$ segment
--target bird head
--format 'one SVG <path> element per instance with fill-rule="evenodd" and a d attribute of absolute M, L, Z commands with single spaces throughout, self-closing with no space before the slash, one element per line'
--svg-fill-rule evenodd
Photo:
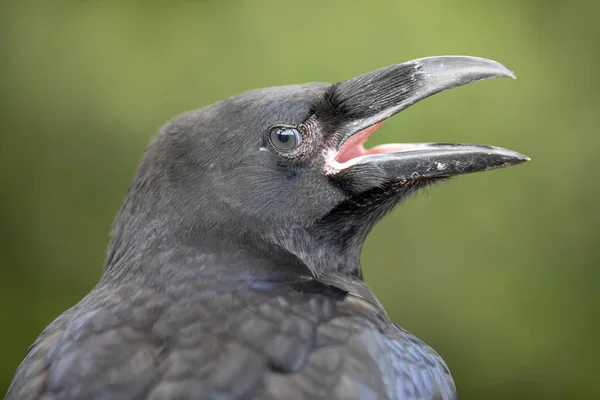
<path fill-rule="evenodd" d="M 143 241 L 148 245 L 167 244 L 181 241 L 190 246 L 207 246 L 212 243 L 287 253 L 317 276 L 334 270 L 360 275 L 359 254 L 369 229 L 400 201 L 427 185 L 451 176 L 510 166 L 527 161 L 527 157 L 512 151 L 491 146 L 442 143 L 388 144 L 366 149 L 363 144 L 385 120 L 420 100 L 447 89 L 494 77 L 514 77 L 513 73 L 500 64 L 486 59 L 460 56 L 445 56 L 420 59 L 383 68 L 336 84 L 318 83 L 267 88 L 243 93 L 201 109 L 183 114 L 167 124 L 148 148 L 113 230 L 113 259 L 119 247 Z"/>

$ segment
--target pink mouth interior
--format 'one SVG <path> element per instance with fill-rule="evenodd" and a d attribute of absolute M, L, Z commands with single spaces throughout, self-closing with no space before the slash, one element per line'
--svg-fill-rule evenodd
<path fill-rule="evenodd" d="M 419 149 L 418 146 L 407 144 L 385 144 L 374 147 L 370 149 L 365 149 L 364 144 L 366 141 L 385 121 L 381 121 L 358 132 L 346 140 L 335 155 L 333 159 L 334 164 L 340 169 L 350 166 L 364 156 L 389 153 L 401 152 Z"/>

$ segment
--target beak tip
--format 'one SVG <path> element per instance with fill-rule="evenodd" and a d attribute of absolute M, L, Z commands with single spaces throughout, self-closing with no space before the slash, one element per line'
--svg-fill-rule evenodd
<path fill-rule="evenodd" d="M 508 68 L 504 65 L 496 61 L 482 58 L 472 57 L 463 56 L 463 58 L 468 58 L 472 63 L 473 61 L 483 65 L 487 64 L 490 68 L 487 72 L 489 73 L 489 77 L 507 77 L 513 79 L 517 79 L 515 72 Z"/>
<path fill-rule="evenodd" d="M 524 163 L 531 161 L 531 158 L 523 154 L 516 152 L 510 150 L 502 149 L 504 151 L 502 151 L 509 160 L 509 165 L 516 165 Z"/>
<path fill-rule="evenodd" d="M 515 152 L 512 153 L 514 153 L 514 157 L 519 160 L 523 162 L 527 162 L 531 160 L 531 158 L 523 154 Z"/>
<path fill-rule="evenodd" d="M 504 65 L 498 62 L 491 60 L 483 59 L 479 59 L 486 61 L 491 68 L 487 72 L 486 78 L 501 77 L 505 77 L 516 80 L 517 78 L 515 72 L 511 70 Z"/>

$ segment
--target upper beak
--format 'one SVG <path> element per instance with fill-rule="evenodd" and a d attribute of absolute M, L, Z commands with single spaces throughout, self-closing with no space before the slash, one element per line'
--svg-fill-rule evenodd
<path fill-rule="evenodd" d="M 361 170 L 366 168 L 372 173 L 377 172 L 379 180 L 384 177 L 388 180 L 401 180 L 446 177 L 454 175 L 482 171 L 515 165 L 530 160 L 526 156 L 509 150 L 485 145 L 441 144 L 437 143 L 381 146 L 372 150 L 365 150 L 361 145 L 375 129 L 377 124 L 415 103 L 436 93 L 476 81 L 499 77 L 516 78 L 513 72 L 497 62 L 481 58 L 462 56 L 443 56 L 419 59 L 402 64 L 394 65 L 353 78 L 336 85 L 330 98 L 332 104 L 341 115 L 342 120 L 337 130 L 339 140 L 336 144 L 336 151 L 331 155 L 328 167 L 332 170 Z M 357 157 L 349 158 L 348 153 Z"/>

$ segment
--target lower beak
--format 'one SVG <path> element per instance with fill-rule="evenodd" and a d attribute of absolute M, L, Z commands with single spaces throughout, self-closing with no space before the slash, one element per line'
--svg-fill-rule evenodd
<path fill-rule="evenodd" d="M 372 172 L 377 171 L 380 176 L 385 176 L 386 180 L 395 181 L 440 178 L 463 174 L 486 171 L 515 165 L 531 160 L 527 156 L 502 148 L 484 145 L 438 143 L 410 144 L 410 150 L 399 152 L 386 153 L 363 157 L 350 167 L 354 170 L 360 169 L 367 164 Z"/>

